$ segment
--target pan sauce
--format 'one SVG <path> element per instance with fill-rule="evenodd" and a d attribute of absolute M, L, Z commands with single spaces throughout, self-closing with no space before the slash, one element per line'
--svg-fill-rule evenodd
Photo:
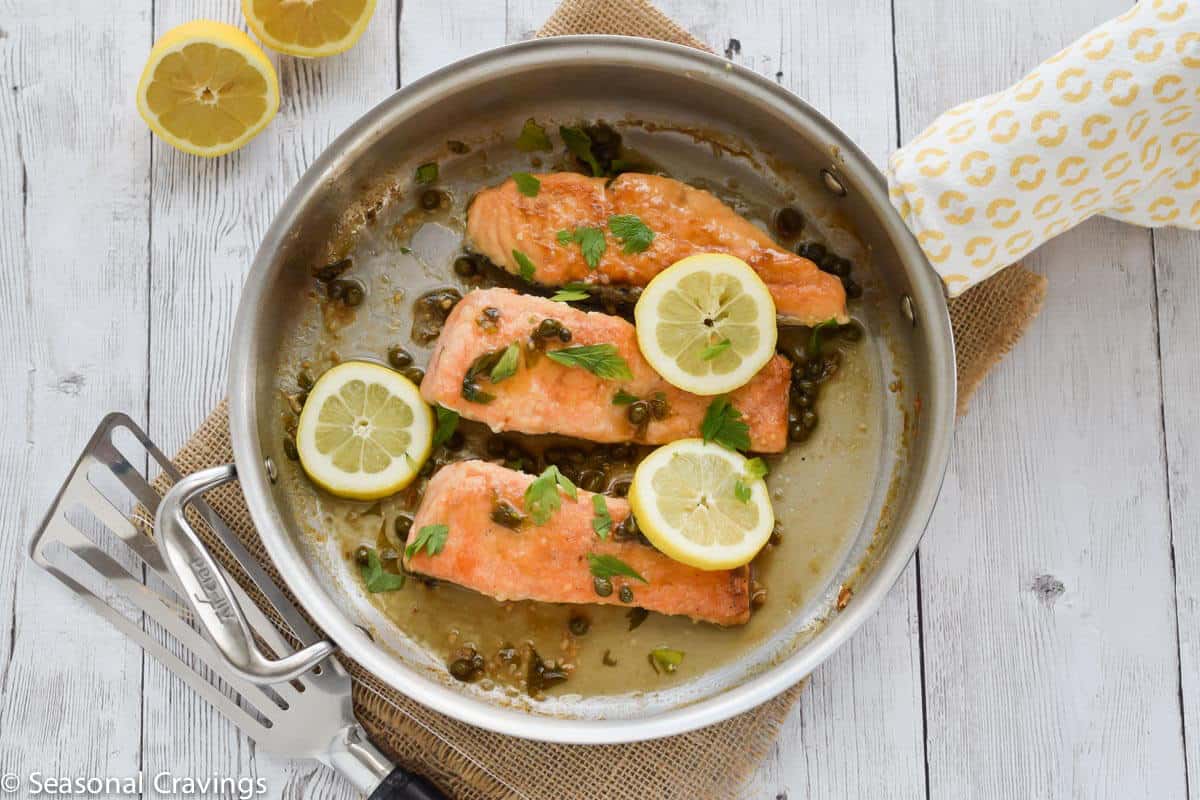
<path fill-rule="evenodd" d="M 503 647 L 531 643 L 544 660 L 564 662 L 571 677 L 549 693 L 589 695 L 650 691 L 693 678 L 737 658 L 781 629 L 800 608 L 824 591 L 861 524 L 880 464 L 881 386 L 874 340 L 869 334 L 853 344 L 840 341 L 841 369 L 821 387 L 816 406 L 821 421 L 810 439 L 769 460 L 768 482 L 783 540 L 766 548 L 754 562 L 755 580 L 767 588 L 766 602 L 745 626 L 725 629 L 652 613 L 631 632 L 626 608 L 517 602 L 501 602 L 443 582 L 433 587 L 411 577 L 404 588 L 392 593 L 366 594 L 353 563 L 353 551 L 361 545 L 383 549 L 392 533 L 395 516 L 415 509 L 420 479 L 404 492 L 374 504 L 343 500 L 314 489 L 295 461 L 280 464 L 280 479 L 297 500 L 314 543 L 340 558 L 346 586 L 361 592 L 379 612 L 444 665 L 459 649 L 470 645 L 490 662 L 483 688 L 495 677 L 508 684 L 524 676 L 524 667 L 512 667 L 495 657 Z M 349 256 L 354 265 L 343 277 L 361 280 L 367 289 L 363 304 L 351 310 L 326 301 L 315 285 L 301 323 L 290 338 L 289 369 L 278 376 L 280 436 L 295 422 L 286 395 L 297 393 L 296 375 L 305 368 L 315 377 L 341 359 L 385 360 L 388 348 L 399 343 L 424 367 L 430 348 L 411 339 L 414 301 L 426 291 L 453 286 L 464 293 L 480 285 L 456 276 L 451 265 L 461 252 L 466 202 L 475 189 L 498 182 L 512 171 L 551 168 L 508 150 L 487 150 L 476 146 L 466 155 L 439 154 L 441 176 L 436 186 L 450 194 L 451 207 L 430 212 L 419 209 L 420 186 L 385 202 L 330 251 L 328 260 Z M 622 129 L 625 140 L 677 178 L 708 188 L 749 218 L 765 223 L 771 208 L 788 201 L 760 175 L 737 162 L 737 175 L 718 185 L 671 162 L 672 147 L 681 144 L 679 133 Z M 843 231 L 815 230 L 811 213 L 804 238 L 834 239 L 834 249 L 854 259 L 856 277 L 861 277 L 864 255 L 848 244 Z M 647 660 L 650 650 L 664 646 L 686 653 L 676 674 L 659 674 Z M 463 421 L 466 445 L 455 457 L 483 456 L 487 429 Z M 505 435 L 535 453 L 554 438 Z M 568 629 L 572 617 L 587 619 L 588 631 L 579 636 Z M 851 303 L 851 314 L 861 317 L 861 306 Z"/>

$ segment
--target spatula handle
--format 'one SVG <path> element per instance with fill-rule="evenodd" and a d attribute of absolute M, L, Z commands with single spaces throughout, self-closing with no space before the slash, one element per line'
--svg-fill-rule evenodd
<path fill-rule="evenodd" d="M 425 778 L 410 772 L 397 765 L 384 779 L 371 794 L 367 800 L 448 800 L 447 796 Z"/>

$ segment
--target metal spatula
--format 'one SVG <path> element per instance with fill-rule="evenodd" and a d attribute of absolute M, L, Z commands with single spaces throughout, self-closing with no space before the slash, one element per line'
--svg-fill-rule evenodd
<path fill-rule="evenodd" d="M 373 800 L 445 800 L 445 796 L 426 779 L 395 765 L 371 743 L 353 715 L 350 677 L 303 618 L 214 511 L 200 500 L 193 504 L 290 629 L 283 634 L 233 580 L 226 582 L 243 613 L 251 635 L 283 663 L 302 661 L 308 666 L 293 677 L 267 686 L 252 682 L 231 668 L 211 642 L 193 628 L 193 613 L 153 540 L 139 531 L 100 487 L 117 487 L 154 513 L 159 503 L 158 495 L 118 447 L 113 435 L 125 430 L 174 481 L 182 475 L 128 416 L 112 413 L 103 420 L 77 462 L 32 541 L 29 552 L 36 563 L 82 597 L 99 613 L 139 644 L 262 747 L 285 756 L 315 758 L 339 772 Z M 194 595 L 196 604 L 206 602 L 204 597 Z"/>

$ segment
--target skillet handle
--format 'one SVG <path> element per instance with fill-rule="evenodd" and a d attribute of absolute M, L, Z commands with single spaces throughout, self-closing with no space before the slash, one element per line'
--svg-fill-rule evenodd
<path fill-rule="evenodd" d="M 155 516 L 155 539 L 158 549 L 205 632 L 212 641 L 230 669 L 244 679 L 256 684 L 275 684 L 295 679 L 332 654 L 336 648 L 329 641 L 320 641 L 278 659 L 272 659 L 261 651 L 255 642 L 244 614 L 224 572 L 215 561 L 188 521 L 185 512 L 190 503 L 206 492 L 237 478 L 236 467 L 231 464 L 202 470 L 180 479 L 161 500 Z"/>
<path fill-rule="evenodd" d="M 449 798 L 438 789 L 427 779 L 419 775 L 409 772 L 400 766 L 396 766 L 380 783 L 370 795 L 368 800 L 449 800 Z"/>

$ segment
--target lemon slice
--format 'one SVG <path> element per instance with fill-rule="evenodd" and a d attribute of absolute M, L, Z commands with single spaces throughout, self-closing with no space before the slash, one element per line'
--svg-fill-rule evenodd
<path fill-rule="evenodd" d="M 376 0 L 242 0 L 242 7 L 249 27 L 264 44 L 275 50 L 292 55 L 306 57 L 322 57 L 338 54 L 351 48 L 363 34 L 375 10 Z"/>
<path fill-rule="evenodd" d="M 706 570 L 730 569 L 748 563 L 769 539 L 774 525 L 774 514 L 764 479 L 748 475 L 748 459 L 719 445 L 696 439 L 684 439 L 656 449 L 637 466 L 629 494 L 629 502 L 639 528 L 658 549 L 676 561 Z"/>
<path fill-rule="evenodd" d="M 651 367 L 675 387 L 699 395 L 724 394 L 746 384 L 773 357 L 777 336 L 774 302 L 765 283 L 745 262 L 729 254 L 698 254 L 680 260 L 656 276 L 642 292 L 634 311 L 639 348 Z"/>
<path fill-rule="evenodd" d="M 239 148 L 260 132 L 274 116 L 279 106 L 278 79 L 275 70 L 263 51 L 241 31 L 226 23 L 198 20 L 171 29 L 156 42 L 141 75 L 137 91 L 137 106 L 142 117 L 154 132 L 177 149 L 199 156 L 212 157 L 225 154 Z"/>
<path fill-rule="evenodd" d="M 349 361 L 332 368 L 322 375 L 311 390 L 299 419 L 296 442 L 301 464 L 310 478 L 321 487 L 338 496 L 364 500 L 377 499 L 397 492 L 412 481 L 430 452 L 434 424 L 430 409 L 421 399 L 417 387 L 405 377 L 385 367 L 365 362 Z"/>

